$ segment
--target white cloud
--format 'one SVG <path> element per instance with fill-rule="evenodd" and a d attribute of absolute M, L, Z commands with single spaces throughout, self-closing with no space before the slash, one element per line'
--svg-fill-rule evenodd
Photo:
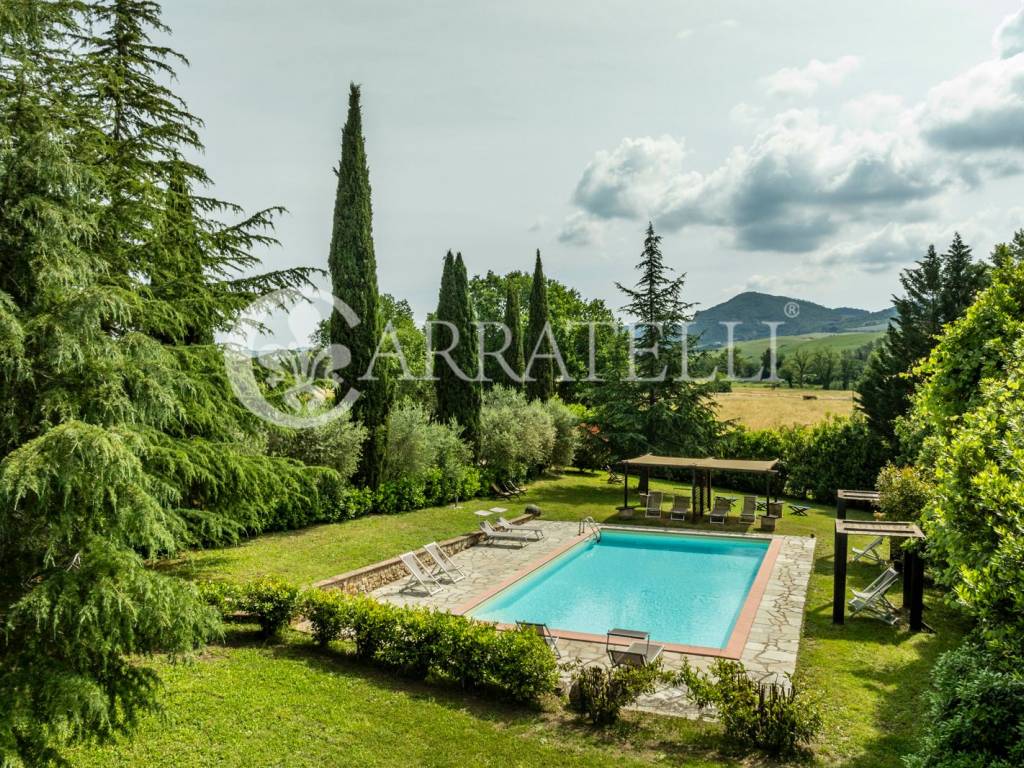
<path fill-rule="evenodd" d="M 1005 18 L 995 32 L 993 38 L 993 46 L 999 58 L 1009 58 L 1024 52 L 1024 6 L 1021 9 Z"/>
<path fill-rule="evenodd" d="M 685 40 L 689 38 L 694 34 L 694 30 L 690 28 L 685 28 L 680 30 L 676 34 L 676 39 L 681 40 Z"/>
<path fill-rule="evenodd" d="M 581 212 L 575 212 L 567 217 L 558 235 L 558 241 L 567 245 L 583 246 L 600 244 L 603 238 L 603 223 Z"/>
<path fill-rule="evenodd" d="M 803 67 L 789 67 L 781 69 L 764 79 L 764 84 L 769 96 L 792 96 L 807 97 L 812 95 L 822 86 L 835 87 L 860 66 L 861 58 L 851 55 L 845 55 L 833 61 L 824 62 L 815 58 Z"/>
<path fill-rule="evenodd" d="M 731 18 L 727 18 L 718 22 L 718 26 L 727 29 L 733 29 L 738 28 L 739 24 L 738 20 Z"/>

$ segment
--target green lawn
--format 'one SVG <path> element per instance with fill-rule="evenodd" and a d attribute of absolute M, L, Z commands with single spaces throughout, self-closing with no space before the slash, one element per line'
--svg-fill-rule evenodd
<path fill-rule="evenodd" d="M 840 352 L 856 349 L 881 337 L 885 331 L 864 331 L 862 332 L 825 333 L 816 333 L 791 336 L 778 336 L 776 340 L 778 354 L 788 354 L 800 347 L 810 354 L 824 349 Z M 758 358 L 769 347 L 770 337 L 734 343 L 736 350 L 749 358 Z"/>
<path fill-rule="evenodd" d="M 70 756 L 74 765 L 206 766 L 347 765 L 617 765 L 750 765 L 752 760 L 730 757 L 716 726 L 634 713 L 612 731 L 595 733 L 556 708 L 539 712 L 501 706 L 453 691 L 407 683 L 354 663 L 341 651 L 318 652 L 295 633 L 279 644 L 264 644 L 241 631 L 231 631 L 227 646 L 213 648 L 194 664 L 173 666 L 158 662 L 167 684 L 163 714 L 145 718 L 137 735 L 112 746 L 80 749 Z M 826 726 L 815 751 L 814 764 L 881 768 L 901 766 L 900 755 L 912 749 L 919 730 L 920 697 L 936 655 L 957 642 L 962 628 L 955 616 L 929 592 L 927 619 L 938 633 L 913 635 L 869 619 L 849 619 L 844 628 L 831 626 L 832 516 L 827 508 L 814 508 L 807 518 L 789 516 L 787 507 L 779 532 L 817 537 L 816 564 L 810 585 L 796 681 L 819 696 Z M 264 536 L 240 546 L 197 553 L 171 566 L 182 575 L 238 579 L 267 574 L 309 583 L 475 527 L 474 509 L 494 502 L 468 502 L 462 510 L 439 508 Z M 621 486 L 609 486 L 599 476 L 570 475 L 533 484 L 523 503 L 538 503 L 546 519 L 575 520 L 587 515 L 610 522 L 621 499 Z M 851 584 L 867 584 L 878 568 L 860 564 L 849 567 Z M 686 488 L 656 481 L 653 486 L 671 493 Z"/>

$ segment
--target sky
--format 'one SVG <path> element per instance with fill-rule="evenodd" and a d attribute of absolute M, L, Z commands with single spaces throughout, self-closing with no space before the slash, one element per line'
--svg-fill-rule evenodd
<path fill-rule="evenodd" d="M 448 249 L 462 251 L 470 273 L 532 269 L 534 250 L 542 251 L 546 274 L 619 308 L 623 302 L 613 282 L 632 283 L 648 220 L 663 237 L 665 263 L 688 276 L 683 297 L 707 307 L 750 289 L 835 305 L 882 309 L 898 286 L 898 273 L 934 243 L 942 250 L 957 230 L 980 256 L 1024 225 L 1024 11 L 1019 0 L 862 0 L 554 2 L 339 0 L 170 0 L 163 5 L 173 44 L 192 64 L 178 74 L 177 91 L 205 122 L 203 164 L 215 181 L 215 195 L 253 209 L 280 204 L 288 209 L 276 227 L 281 246 L 263 254 L 265 267 L 326 266 L 338 158 L 350 81 L 362 85 L 365 136 L 373 191 L 374 234 L 381 290 L 408 300 L 421 319 L 436 305 L 442 258 Z"/>

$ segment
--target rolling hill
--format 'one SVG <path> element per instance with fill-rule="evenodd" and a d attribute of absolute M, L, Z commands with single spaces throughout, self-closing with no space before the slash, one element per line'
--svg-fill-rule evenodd
<path fill-rule="evenodd" d="M 779 336 L 804 336 L 812 334 L 830 334 L 876 333 L 885 329 L 894 314 L 892 306 L 876 312 L 849 307 L 829 308 L 809 301 L 755 292 L 744 292 L 725 302 L 697 312 L 689 330 L 691 334 L 700 335 L 702 347 L 715 347 L 724 345 L 727 340 L 727 327 L 721 323 L 738 323 L 734 328 L 734 340 L 738 342 L 766 338 L 769 334 L 769 326 L 765 323 L 780 323 L 776 332 Z"/>

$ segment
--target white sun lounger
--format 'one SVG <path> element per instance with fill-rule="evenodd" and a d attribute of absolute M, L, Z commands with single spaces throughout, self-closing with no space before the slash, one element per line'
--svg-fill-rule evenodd
<path fill-rule="evenodd" d="M 862 559 L 870 562 L 881 563 L 882 559 L 876 551 L 884 542 L 884 538 L 880 536 L 870 542 L 867 546 L 862 549 L 854 547 L 852 550 L 855 554 L 852 561 L 856 562 Z"/>
<path fill-rule="evenodd" d="M 662 514 L 661 509 L 663 497 L 663 492 L 655 491 L 651 491 L 647 494 L 645 508 L 645 518 L 656 518 L 660 519 Z"/>
<path fill-rule="evenodd" d="M 496 527 L 499 531 L 508 532 L 514 532 L 519 531 L 531 533 L 536 540 L 544 539 L 544 533 L 540 528 L 520 525 L 513 525 L 503 517 L 498 517 L 496 523 Z"/>
<path fill-rule="evenodd" d="M 409 570 L 411 577 L 410 582 L 405 588 L 413 587 L 417 582 L 429 595 L 434 595 L 441 591 L 443 587 L 440 583 L 420 562 L 413 552 L 408 552 L 400 555 L 400 559 L 404 566 Z"/>
<path fill-rule="evenodd" d="M 862 612 L 873 615 L 890 624 L 898 623 L 898 609 L 886 598 L 885 594 L 899 579 L 901 575 L 891 567 L 885 571 L 863 590 L 852 590 L 854 597 L 848 602 L 853 614 Z"/>
<path fill-rule="evenodd" d="M 465 572 L 446 555 L 439 545 L 435 541 L 425 545 L 424 549 L 437 566 L 432 575 L 437 577 L 443 572 L 450 582 L 454 583 L 466 577 Z"/>
<path fill-rule="evenodd" d="M 608 631 L 606 637 L 606 651 L 613 667 L 625 665 L 640 667 L 654 663 L 659 657 L 664 649 L 662 645 L 650 643 L 649 633 L 640 631 L 617 628 Z M 615 637 L 629 642 L 628 646 L 624 648 L 612 642 Z"/>
<path fill-rule="evenodd" d="M 510 541 L 517 542 L 521 547 L 535 538 L 523 532 L 513 531 L 499 531 L 493 528 L 489 522 L 485 520 L 479 523 L 480 529 L 484 535 L 485 542 L 489 544 L 495 541 Z"/>

